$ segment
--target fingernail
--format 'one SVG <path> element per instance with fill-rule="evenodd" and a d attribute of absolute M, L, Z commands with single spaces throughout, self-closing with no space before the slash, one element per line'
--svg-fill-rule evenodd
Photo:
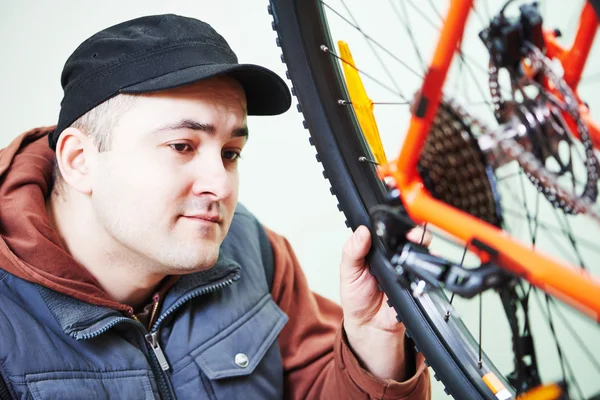
<path fill-rule="evenodd" d="M 361 226 L 357 229 L 356 236 L 357 234 L 357 239 L 359 239 L 362 241 L 366 239 L 369 233 L 368 229 L 363 226 Z"/>

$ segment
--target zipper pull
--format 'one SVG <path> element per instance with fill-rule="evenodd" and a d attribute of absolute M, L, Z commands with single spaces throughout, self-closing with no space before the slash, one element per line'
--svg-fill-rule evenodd
<path fill-rule="evenodd" d="M 158 360 L 161 367 L 163 371 L 167 371 L 170 368 L 166 358 L 158 342 L 157 336 L 158 332 L 154 332 L 145 335 L 145 338 L 152 348 L 153 351 Z"/>

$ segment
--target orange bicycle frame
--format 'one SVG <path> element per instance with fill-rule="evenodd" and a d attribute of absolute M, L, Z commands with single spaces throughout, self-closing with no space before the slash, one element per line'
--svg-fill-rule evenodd
<path fill-rule="evenodd" d="M 600 322 L 600 281 L 583 269 L 563 263 L 540 253 L 511 237 L 504 231 L 432 197 L 425 187 L 417 169 L 417 163 L 441 98 L 443 85 L 454 54 L 461 40 L 467 19 L 473 5 L 473 0 L 453 0 L 451 4 L 431 63 L 425 76 L 419 96 L 416 100 L 407 135 L 398 157 L 389 163 L 379 167 L 380 176 L 393 177 L 401 194 L 407 213 L 417 223 L 428 223 L 440 228 L 466 243 L 471 251 L 478 255 L 482 262 L 493 261 L 511 273 L 525 279 L 535 286 L 573 306 Z M 598 18 L 588 1 L 582 11 L 578 32 L 571 49 L 567 50 L 559 46 L 553 33 L 545 33 L 547 56 L 560 60 L 565 70 L 564 78 L 575 93 L 598 26 Z M 583 119 L 587 122 L 594 145 L 600 149 L 600 136 L 597 125 L 590 120 L 586 106 L 580 101 Z M 570 130 L 578 132 L 574 124 Z"/>

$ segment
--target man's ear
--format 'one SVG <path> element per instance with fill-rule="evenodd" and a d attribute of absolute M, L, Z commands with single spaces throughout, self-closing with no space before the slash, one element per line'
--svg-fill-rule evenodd
<path fill-rule="evenodd" d="M 57 163 L 64 181 L 80 193 L 88 195 L 92 193 L 92 181 L 90 173 L 90 165 L 93 163 L 97 150 L 93 143 L 91 138 L 78 129 L 70 127 L 62 132 L 59 137 L 56 148 L 56 155 Z"/>

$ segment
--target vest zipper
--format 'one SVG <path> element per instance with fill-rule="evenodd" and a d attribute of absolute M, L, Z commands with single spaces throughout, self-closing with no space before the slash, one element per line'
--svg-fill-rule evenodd
<path fill-rule="evenodd" d="M 152 360 L 157 360 L 162 370 L 154 373 L 156 374 L 159 386 L 159 390 L 163 399 L 169 399 L 174 396 L 168 380 L 164 373 L 170 368 L 158 341 L 158 330 L 162 321 L 175 311 L 182 305 L 191 299 L 198 296 L 205 295 L 227 286 L 239 278 L 239 273 L 232 274 L 234 275 L 190 293 L 180 299 L 159 316 L 149 334 L 145 334 L 145 339 L 155 356 Z M 209 393 L 209 397 L 215 398 L 214 391 L 211 384 Z M 168 397 L 163 396 L 163 393 L 168 393 Z"/>
<path fill-rule="evenodd" d="M 163 371 L 169 370 L 169 365 L 163 352 L 157 339 L 158 331 L 154 331 L 156 332 L 146 334 L 145 337 L 146 340 L 151 347 Z"/>
<path fill-rule="evenodd" d="M 167 371 L 170 368 L 167 360 L 157 339 L 158 331 L 156 330 L 145 335 L 145 339 L 151 347 L 163 371 Z M 160 303 L 160 297 L 157 292 L 153 297 L 153 305 L 151 313 L 148 324 L 148 330 L 152 326 Z"/>
<path fill-rule="evenodd" d="M 156 378 L 159 392 L 162 399 L 174 399 L 175 397 L 166 373 L 170 368 L 162 349 L 158 341 L 158 332 L 160 325 L 167 317 L 192 298 L 210 293 L 229 285 L 240 277 L 239 271 L 231 274 L 227 277 L 185 295 L 158 317 L 149 333 L 147 329 L 133 314 L 129 318 L 125 317 L 117 318 L 101 329 L 91 334 L 82 335 L 79 339 L 89 339 L 98 336 L 107 331 L 115 325 L 121 322 L 127 322 L 135 325 L 141 327 L 145 342 L 153 354 L 148 356 L 151 362 L 151 367 Z M 214 398 L 214 390 L 212 390 L 212 395 Z M 158 309 L 156 302 L 155 309 Z"/>
<path fill-rule="evenodd" d="M 158 330 L 144 335 L 144 337 L 148 347 L 152 350 L 152 354 L 149 355 L 150 363 L 157 382 L 157 384 L 161 399 L 166 400 L 174 399 L 175 397 L 168 378 L 166 372 L 169 368 L 169 366 L 165 356 L 158 342 Z"/>

